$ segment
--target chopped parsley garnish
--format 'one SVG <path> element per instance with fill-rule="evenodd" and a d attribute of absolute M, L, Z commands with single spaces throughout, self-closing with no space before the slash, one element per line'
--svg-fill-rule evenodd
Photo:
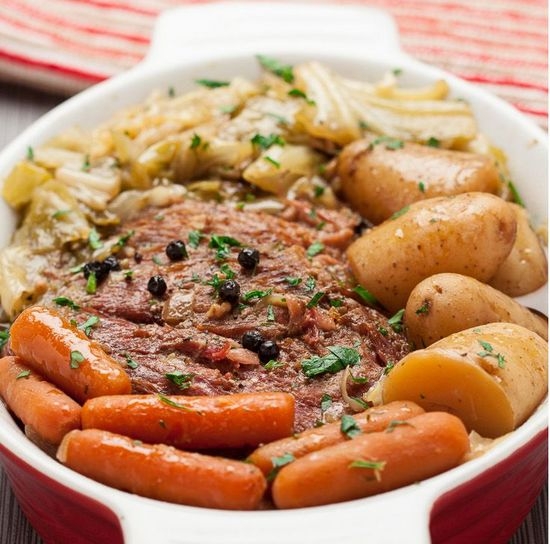
<path fill-rule="evenodd" d="M 265 55 L 257 55 L 256 57 L 263 68 L 282 78 L 286 82 L 291 84 L 294 80 L 293 67 L 290 65 L 284 64 L 275 59 L 272 58 Z"/>
<path fill-rule="evenodd" d="M 232 279 L 236 277 L 236 272 L 231 269 L 227 263 L 223 263 L 220 267 L 220 271 L 225 275 L 226 279 Z"/>
<path fill-rule="evenodd" d="M 194 133 L 191 140 L 189 147 L 189 149 L 196 149 L 201 145 L 202 141 L 201 137 L 198 134 Z"/>
<path fill-rule="evenodd" d="M 32 371 L 28 369 L 22 371 L 16 376 L 16 380 L 17 380 L 30 377 L 31 372 Z"/>
<path fill-rule="evenodd" d="M 126 281 L 131 281 L 133 278 L 134 271 L 130 269 L 123 271 L 123 275 Z"/>
<path fill-rule="evenodd" d="M 386 336 L 388 335 L 388 331 L 385 327 L 381 326 L 378 326 L 377 330 L 382 336 Z"/>
<path fill-rule="evenodd" d="M 392 214 L 389 219 L 392 220 L 396 219 L 400 217 L 409 211 L 410 206 L 408 205 Z"/>
<path fill-rule="evenodd" d="M 306 305 L 307 308 L 310 309 L 316 307 L 321 300 L 325 295 L 325 292 L 321 291 L 315 293 L 311 299 L 310 299 Z"/>
<path fill-rule="evenodd" d="M 198 79 L 194 81 L 199 85 L 209 88 L 214 88 L 225 87 L 230 85 L 230 81 L 225 81 L 206 79 Z"/>
<path fill-rule="evenodd" d="M 321 197 L 324 193 L 325 191 L 325 187 L 321 185 L 314 185 L 314 197 L 317 198 Z"/>
<path fill-rule="evenodd" d="M 368 378 L 367 377 L 359 376 L 354 376 L 349 370 L 349 377 L 353 383 L 359 384 L 363 384 L 368 382 Z"/>
<path fill-rule="evenodd" d="M 302 281 L 302 278 L 298 277 L 292 277 L 288 276 L 284 278 L 284 281 L 288 283 L 290 285 L 288 286 L 294 287 L 298 286 Z"/>
<path fill-rule="evenodd" d="M 375 296 L 362 286 L 358 284 L 352 291 L 358 294 L 363 301 L 372 306 L 378 305 L 378 302 Z"/>
<path fill-rule="evenodd" d="M 400 310 L 396 312 L 393 316 L 388 319 L 388 323 L 392 328 L 395 332 L 399 333 L 403 331 L 403 316 L 405 312 L 405 309 L 400 309 Z"/>
<path fill-rule="evenodd" d="M 306 279 L 305 283 L 305 287 L 307 291 L 312 291 L 315 289 L 316 285 L 316 281 L 314 277 L 310 276 Z"/>
<path fill-rule="evenodd" d="M 342 307 L 344 303 L 343 299 L 339 298 L 331 298 L 329 302 L 330 306 L 336 308 Z"/>
<path fill-rule="evenodd" d="M 393 432 L 396 427 L 405 425 L 412 426 L 413 426 L 410 422 L 403 420 L 391 420 L 387 427 L 385 431 L 386 433 L 390 433 Z"/>
<path fill-rule="evenodd" d="M 200 242 L 200 240 L 206 237 L 205 235 L 198 230 L 191 230 L 188 235 L 188 242 L 191 247 L 195 249 L 199 246 Z"/>
<path fill-rule="evenodd" d="M 26 155 L 27 160 L 32 161 L 34 160 L 34 151 L 33 147 L 29 146 L 27 146 L 27 150 Z"/>
<path fill-rule="evenodd" d="M 71 299 L 67 297 L 61 296 L 60 296 L 53 299 L 53 302 L 60 306 L 65 306 L 70 308 L 73 310 L 79 310 L 80 306 L 77 304 Z"/>
<path fill-rule="evenodd" d="M 127 243 L 129 239 L 133 236 L 135 231 L 134 230 L 130 230 L 124 235 L 120 237 L 116 243 L 116 245 L 120 248 L 124 247 Z"/>
<path fill-rule="evenodd" d="M 52 214 L 52 219 L 59 219 L 69 214 L 72 211 L 69 209 L 59 209 L 61 210 L 57 210 L 53 213 Z"/>
<path fill-rule="evenodd" d="M 316 242 L 312 243 L 308 248 L 306 252 L 307 256 L 311 258 L 315 256 L 323 251 L 325 246 L 322 242 Z"/>
<path fill-rule="evenodd" d="M 170 98 L 174 98 L 176 94 L 175 89 L 173 86 L 170 86 L 168 89 L 168 95 Z"/>
<path fill-rule="evenodd" d="M 276 168 L 280 168 L 281 166 L 280 162 L 279 162 L 271 157 L 269 156 L 265 156 L 264 155 L 263 160 L 271 164 Z"/>
<path fill-rule="evenodd" d="M 73 369 L 78 369 L 80 365 L 85 359 L 83 355 L 80 351 L 75 350 L 70 352 L 70 367 Z"/>
<path fill-rule="evenodd" d="M 258 133 L 250 140 L 252 144 L 266 150 L 270 148 L 271 146 L 275 145 L 284 146 L 286 143 L 284 139 L 280 136 L 272 133 L 268 136 L 264 136 Z"/>
<path fill-rule="evenodd" d="M 97 289 L 97 280 L 95 272 L 91 271 L 87 279 L 86 288 L 86 292 L 89 294 L 95 294 Z"/>
<path fill-rule="evenodd" d="M 195 411 L 190 408 L 179 403 L 174 401 L 168 397 L 162 394 L 158 393 L 157 396 L 161 402 L 169 406 L 186 411 Z"/>
<path fill-rule="evenodd" d="M 286 453 L 281 456 L 272 458 L 271 460 L 273 469 L 266 475 L 267 481 L 272 481 L 276 476 L 281 468 L 290 463 L 295 461 L 295 457 L 290 453 Z"/>
<path fill-rule="evenodd" d="M 513 182 L 510 179 L 507 184 L 509 191 L 510 191 L 513 202 L 525 208 L 525 204 Z"/>
<path fill-rule="evenodd" d="M 162 260 L 158 255 L 154 255 L 152 258 L 152 260 L 156 265 L 161 266 L 163 265 L 163 261 Z"/>
<path fill-rule="evenodd" d="M 327 411 L 331 406 L 333 401 L 332 402 L 332 398 L 329 394 L 325 393 L 324 393 L 321 398 L 321 405 L 320 403 L 321 411 L 323 412 Z"/>
<path fill-rule="evenodd" d="M 7 330 L 0 330 L 0 349 L 1 349 L 6 345 L 9 340 L 9 329 Z"/>
<path fill-rule="evenodd" d="M 90 158 L 88 154 L 87 153 L 84 157 L 83 163 L 81 167 L 81 170 L 87 172 L 89 171 L 91 167 Z"/>
<path fill-rule="evenodd" d="M 379 480 L 380 478 L 379 472 L 383 470 L 386 465 L 386 461 L 376 461 L 366 460 L 358 459 L 360 460 L 355 460 L 348 465 L 349 468 L 354 468 L 371 469 L 374 471 L 376 479 Z"/>
<path fill-rule="evenodd" d="M 126 354 L 124 354 L 125 360 L 127 366 L 132 369 L 136 369 L 139 365 L 130 355 Z"/>
<path fill-rule="evenodd" d="M 288 95 L 292 97 L 296 97 L 305 99 L 306 103 L 310 105 L 315 105 L 315 101 L 309 98 L 306 94 L 306 93 L 296 88 L 292 88 L 288 93 Z"/>
<path fill-rule="evenodd" d="M 266 318 L 268 322 L 274 322 L 275 320 L 275 314 L 274 310 L 273 305 L 269 304 L 267 308 L 267 318 Z"/>
<path fill-rule="evenodd" d="M 206 285 L 209 285 L 213 287 L 215 291 L 218 291 L 223 281 L 217 274 L 214 274 L 211 280 L 205 282 Z"/>
<path fill-rule="evenodd" d="M 83 330 L 86 336 L 90 336 L 92 328 L 98 325 L 100 321 L 100 319 L 98 316 L 92 315 L 85 322 L 78 326 L 78 329 Z"/>
<path fill-rule="evenodd" d="M 492 345 L 487 342 L 482 340 L 478 340 L 479 344 L 480 344 L 484 351 L 477 353 L 481 357 L 493 357 L 497 359 L 497 363 L 499 368 L 505 368 L 505 357 L 500 353 L 495 353 Z"/>
<path fill-rule="evenodd" d="M 352 438 L 362 433 L 362 432 L 357 423 L 353 417 L 349 415 L 343 415 L 341 419 L 340 426 L 340 431 L 349 438 Z"/>
<path fill-rule="evenodd" d="M 377 145 L 384 144 L 387 150 L 396 150 L 404 147 L 404 143 L 402 140 L 387 136 L 380 136 L 375 138 L 370 145 L 371 148 Z"/>
<path fill-rule="evenodd" d="M 403 70 L 400 68 L 396 68 L 392 70 L 392 74 L 397 77 L 398 76 L 402 74 Z"/>
<path fill-rule="evenodd" d="M 284 366 L 284 362 L 271 359 L 264 365 L 263 365 L 266 370 L 270 371 L 277 368 Z"/>
<path fill-rule="evenodd" d="M 425 189 L 425 185 L 423 181 L 420 181 L 418 184 L 419 191 L 423 193 L 425 193 L 426 187 Z"/>
<path fill-rule="evenodd" d="M 360 120 L 358 124 L 360 129 L 364 130 L 368 130 L 369 128 L 369 124 L 362 120 Z"/>
<path fill-rule="evenodd" d="M 394 368 L 395 364 L 396 363 L 389 361 L 384 368 L 384 372 L 383 370 L 384 375 L 388 375 L 390 371 Z"/>
<path fill-rule="evenodd" d="M 216 258 L 221 260 L 229 256 L 230 252 L 230 247 L 241 247 L 242 245 L 239 241 L 229 236 L 219 235 L 212 235 L 209 242 L 209 247 L 216 250 Z"/>
<path fill-rule="evenodd" d="M 425 144 L 431 147 L 439 148 L 441 144 L 440 140 L 434 137 L 430 137 Z"/>
<path fill-rule="evenodd" d="M 415 313 L 418 315 L 427 314 L 429 313 L 429 304 L 426 300 L 420 307 L 416 309 Z"/>
<path fill-rule="evenodd" d="M 184 373 L 177 370 L 172 372 L 165 374 L 165 377 L 180 389 L 183 390 L 189 388 L 194 378 L 194 374 L 190 373 Z"/>
<path fill-rule="evenodd" d="M 246 293 L 242 296 L 242 299 L 246 302 L 248 302 L 254 299 L 259 299 L 257 300 L 264 298 L 268 296 L 272 293 L 273 289 L 271 287 L 270 289 L 264 290 L 253 290 Z"/>
<path fill-rule="evenodd" d="M 302 371 L 306 376 L 310 378 L 327 373 L 336 373 L 348 366 L 353 366 L 359 363 L 361 357 L 359 353 L 356 349 L 342 346 L 328 346 L 329 353 L 323 356 L 314 356 L 301 362 Z"/>
<path fill-rule="evenodd" d="M 89 233 L 88 236 L 88 242 L 91 249 L 98 249 L 102 247 L 103 247 L 103 242 L 101 242 L 100 236 L 96 229 L 92 228 Z"/>

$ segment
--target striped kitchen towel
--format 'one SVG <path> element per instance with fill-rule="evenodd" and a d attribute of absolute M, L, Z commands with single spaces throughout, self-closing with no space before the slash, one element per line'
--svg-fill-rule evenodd
<path fill-rule="evenodd" d="M 548 54 L 547 25 L 548 5 L 546 0 L 388 0 L 365 0 L 361 3 L 386 9 L 394 16 L 399 28 L 402 47 L 416 58 L 443 68 L 504 98 L 543 127 L 547 126 L 548 104 L 547 99 L 548 85 L 547 66 Z M 183 0 L 1 0 L 0 5 L 0 79 L 21 82 L 36 87 L 66 94 L 71 94 L 133 66 L 146 54 L 156 16 L 164 9 L 184 4 Z"/>

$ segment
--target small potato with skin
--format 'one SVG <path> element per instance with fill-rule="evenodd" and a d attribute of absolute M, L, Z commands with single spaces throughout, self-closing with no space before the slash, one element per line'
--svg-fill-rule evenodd
<path fill-rule="evenodd" d="M 528 213 L 523 207 L 513 203 L 507 204 L 513 209 L 516 216 L 517 230 L 515 243 L 509 255 L 499 268 L 496 274 L 489 282 L 493 287 L 512 297 L 521 296 L 530 293 L 543 286 L 547 281 L 548 266 L 546 255 L 536 234 L 530 225 Z"/>
<path fill-rule="evenodd" d="M 495 322 L 509 322 L 518 324 L 536 333 L 544 339 L 548 339 L 548 320 L 535 314 L 515 300 L 495 289 L 471 277 L 452 273 L 442 273 L 426 278 L 413 289 L 406 304 L 404 318 L 407 337 L 412 344 L 418 348 L 426 347 L 454 333 L 477 326 Z"/>
<path fill-rule="evenodd" d="M 393 148 L 380 138 L 355 141 L 344 149 L 338 159 L 337 172 L 340 179 L 343 195 L 353 208 L 374 224 L 379 224 L 407 205 L 417 201 L 439 196 L 448 196 L 475 191 L 498 194 L 501 184 L 498 173 L 493 161 L 489 157 L 472 153 L 442 149 L 413 143 L 403 143 L 402 147 Z"/>
<path fill-rule="evenodd" d="M 516 228 L 515 215 L 506 202 L 496 196 L 485 193 L 474 192 L 450 197 L 439 197 L 411 204 L 398 217 L 389 220 L 367 231 L 349 247 L 347 253 L 353 274 L 359 283 L 369 291 L 389 312 L 395 312 L 404 307 L 413 288 L 422 280 L 437 273 L 452 272 L 468 275 L 486 283 L 494 275 L 511 250 L 514 243 Z"/>
<path fill-rule="evenodd" d="M 458 416 L 470 430 L 474 430 L 484 437 L 496 438 L 515 429 L 527 419 L 547 394 L 548 345 L 541 337 L 519 325 L 508 323 L 492 323 L 456 333 L 433 344 L 428 348 L 412 352 L 398 362 L 385 378 L 382 384 L 382 396 L 384 404 L 397 399 L 414 401 L 427 410 L 447 411 Z"/>

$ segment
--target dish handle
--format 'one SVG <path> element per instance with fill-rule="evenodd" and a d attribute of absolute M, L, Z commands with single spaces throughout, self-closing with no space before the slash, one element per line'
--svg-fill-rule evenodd
<path fill-rule="evenodd" d="M 340 5 L 317 3 L 266 2 L 224 2 L 182 6 L 164 11 L 157 20 L 149 51 L 141 65 L 165 65 L 184 59 L 196 60 L 204 57 L 219 58 L 240 53 L 269 53 L 275 50 L 278 54 L 295 53 L 314 56 L 321 46 L 323 51 L 331 51 L 368 57 L 386 57 L 401 54 L 396 24 L 389 14 L 379 9 L 360 5 Z"/>
<path fill-rule="evenodd" d="M 317 544 L 333 544 L 340 541 L 349 544 L 362 544 L 369 541 L 378 544 L 393 544 L 412 541 L 416 544 L 431 544 L 429 525 L 431 508 L 440 490 L 422 481 L 421 483 L 366 499 L 318 507 L 292 510 L 240 512 L 181 506 L 177 515 L 171 506 L 160 502 L 140 499 L 130 507 L 119 504 L 114 509 L 120 518 L 125 544 L 219 544 L 222 540 L 226 544 L 277 544 L 302 544 L 313 541 Z"/>

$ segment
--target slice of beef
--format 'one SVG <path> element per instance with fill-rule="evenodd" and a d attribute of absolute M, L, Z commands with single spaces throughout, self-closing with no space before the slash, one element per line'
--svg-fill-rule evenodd
<path fill-rule="evenodd" d="M 349 272 L 344 251 L 351 241 L 358 218 L 347 210 L 316 210 L 304 202 L 290 202 L 280 216 L 240 211 L 233 206 L 187 199 L 161 211 L 147 208 L 113 234 L 114 238 L 127 236 L 126 244 L 117 254 L 122 270 L 112 270 L 93 294 L 86 294 L 86 278 L 81 274 L 62 274 L 48 300 L 61 293 L 79 303 L 81 311 L 70 316 L 82 324 L 91 314 L 101 317 L 99 324 L 91 329 L 91 337 L 123 363 L 128 362 L 135 392 L 179 393 L 197 395 L 260 391 L 289 391 L 296 397 L 296 430 L 300 431 L 350 410 L 341 393 L 342 371 L 309 378 L 302 371 L 302 362 L 314 356 L 326 356 L 332 346 L 353 348 L 360 354 L 360 362 L 351 368 L 355 380 L 346 387 L 350 396 L 359 397 L 380 377 L 385 365 L 404 356 L 409 351 L 405 338 L 392 330 L 383 314 L 361 303 L 352 290 L 355 284 Z M 266 365 L 260 363 L 258 354 L 242 348 L 241 341 L 244 332 L 257 330 L 264 339 L 274 341 L 279 349 L 278 356 Z M 245 247 L 259 250 L 259 264 L 252 270 L 243 268 L 238 261 L 239 252 Z M 165 253 L 166 244 L 177 240 L 185 241 L 188 258 L 172 261 Z M 241 292 L 238 302 L 222 300 L 220 285 L 228 279 L 238 283 Z M 152 276 L 160 276 L 168 286 L 164 294 L 156 296 L 146 288 Z M 190 375 L 182 391 L 165 376 L 175 371 Z M 321 401 L 329 395 L 334 403 L 328 413 L 321 413 Z"/>

